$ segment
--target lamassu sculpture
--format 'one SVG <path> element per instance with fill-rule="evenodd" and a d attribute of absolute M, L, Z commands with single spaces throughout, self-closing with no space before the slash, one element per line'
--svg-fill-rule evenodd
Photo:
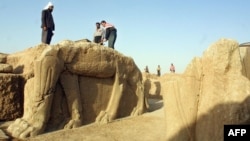
<path fill-rule="evenodd" d="M 42 44 L 38 46 L 38 48 L 45 47 L 40 57 L 34 60 L 34 71 L 30 72 L 35 76 L 29 79 L 25 87 L 25 96 L 30 92 L 29 97 L 24 99 L 24 113 L 22 117 L 17 119 L 8 127 L 7 131 L 13 136 L 19 138 L 25 138 L 31 136 L 35 136 L 43 133 L 48 123 L 48 121 L 52 114 L 51 109 L 53 102 L 53 98 L 57 90 L 57 85 L 61 86 L 67 100 L 68 110 L 70 114 L 70 119 L 64 128 L 73 128 L 81 126 L 83 122 L 83 105 L 81 95 L 81 87 L 83 87 L 80 80 L 82 76 L 103 79 L 109 78 L 113 80 L 111 93 L 107 104 L 107 107 L 100 111 L 98 116 L 96 118 L 96 122 L 101 123 L 107 123 L 117 118 L 118 110 L 125 110 L 120 108 L 119 108 L 122 97 L 133 95 L 135 95 L 134 101 L 137 103 L 132 110 L 130 115 L 133 116 L 142 114 L 145 110 L 145 103 L 141 72 L 135 64 L 132 58 L 126 57 L 114 50 L 100 45 L 83 40 L 74 42 L 70 41 L 64 41 L 56 45 L 50 46 Z M 129 105 L 129 101 L 125 102 Z"/>

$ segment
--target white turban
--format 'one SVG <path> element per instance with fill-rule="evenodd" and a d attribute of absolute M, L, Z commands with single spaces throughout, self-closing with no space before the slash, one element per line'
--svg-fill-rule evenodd
<path fill-rule="evenodd" d="M 47 9 L 51 6 L 53 6 L 52 2 L 50 2 L 43 8 L 46 9 Z"/>

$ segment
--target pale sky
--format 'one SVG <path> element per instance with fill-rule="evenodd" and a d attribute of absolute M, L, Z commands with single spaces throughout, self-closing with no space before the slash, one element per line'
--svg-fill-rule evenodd
<path fill-rule="evenodd" d="M 56 44 L 64 40 L 73 40 L 88 39 L 92 40 L 95 27 L 95 23 L 104 20 L 115 25 L 117 29 L 117 40 L 115 45 L 115 49 L 124 55 L 132 57 L 142 72 L 147 64 L 151 73 L 156 73 L 157 66 L 160 65 L 162 69 L 162 74 L 169 72 L 170 63 L 174 63 L 177 73 L 182 73 L 194 57 L 201 57 L 204 51 L 212 44 L 222 38 L 226 38 L 235 40 L 241 43 L 250 41 L 250 0 L 105 0 L 51 0 L 54 5 L 53 15 L 56 26 L 55 35 L 52 39 L 51 44 Z M 41 43 L 41 11 L 46 6 L 49 1 L 45 0 L 0 0 L 0 52 L 9 54 L 21 51 L 28 48 L 33 47 Z"/>

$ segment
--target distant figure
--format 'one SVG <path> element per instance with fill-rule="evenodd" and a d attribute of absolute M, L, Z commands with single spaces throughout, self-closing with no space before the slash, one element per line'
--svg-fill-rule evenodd
<path fill-rule="evenodd" d="M 171 73 L 175 73 L 175 65 L 174 67 L 173 63 L 171 63 L 170 70 Z"/>
<path fill-rule="evenodd" d="M 147 65 L 144 70 L 145 70 L 146 73 L 149 73 L 149 70 Z"/>
<path fill-rule="evenodd" d="M 161 70 L 160 65 L 158 65 L 157 70 L 157 76 L 160 76 L 161 74 Z"/>
<path fill-rule="evenodd" d="M 99 22 L 97 22 L 96 25 L 96 29 L 94 33 L 94 37 L 93 42 L 98 43 L 100 43 L 102 45 L 103 44 L 102 41 L 104 38 L 104 29 L 102 28 L 101 27 Z"/>
<path fill-rule="evenodd" d="M 103 40 L 103 42 L 106 42 L 108 39 L 108 47 L 110 47 L 114 49 L 114 45 L 117 37 L 117 30 L 114 25 L 111 24 L 106 22 L 107 21 L 103 20 L 102 19 L 101 24 L 105 29 L 105 36 Z"/>
<path fill-rule="evenodd" d="M 52 14 L 53 8 L 54 10 L 54 5 L 50 2 L 49 2 L 42 12 L 41 20 L 42 22 L 41 29 L 42 27 L 42 42 L 46 44 L 50 44 L 53 34 L 54 29 L 55 31 L 55 26 Z"/>

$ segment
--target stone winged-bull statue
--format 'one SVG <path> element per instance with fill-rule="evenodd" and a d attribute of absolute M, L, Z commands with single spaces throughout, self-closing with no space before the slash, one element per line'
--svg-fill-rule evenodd
<path fill-rule="evenodd" d="M 7 130 L 13 137 L 22 138 L 39 135 L 39 134 L 43 133 L 48 123 L 49 118 L 54 114 L 51 111 L 53 103 L 56 99 L 52 100 L 56 92 L 57 94 L 57 85 L 60 84 L 65 95 L 70 118 L 63 128 L 72 128 L 81 126 L 83 123 L 83 117 L 85 113 L 83 111 L 84 105 L 81 96 L 82 91 L 81 89 L 82 85 L 79 80 L 82 76 L 103 79 L 107 78 L 112 79 L 110 94 L 106 107 L 101 110 L 97 116 L 95 121 L 99 123 L 107 123 L 117 118 L 118 110 L 124 110 L 119 108 L 122 97 L 132 95 L 134 95 L 135 104 L 130 113 L 131 116 L 142 114 L 145 110 L 145 99 L 143 91 L 142 76 L 140 71 L 132 59 L 124 56 L 112 49 L 93 43 L 82 40 L 80 41 L 64 41 L 56 45 L 47 46 L 44 43 L 35 48 L 43 49 L 42 53 L 33 62 L 33 71 L 31 71 L 33 77 L 28 80 L 25 86 L 24 109 L 24 113 L 22 117 L 17 119 L 9 126 Z M 124 102 L 129 105 L 130 101 Z"/>

